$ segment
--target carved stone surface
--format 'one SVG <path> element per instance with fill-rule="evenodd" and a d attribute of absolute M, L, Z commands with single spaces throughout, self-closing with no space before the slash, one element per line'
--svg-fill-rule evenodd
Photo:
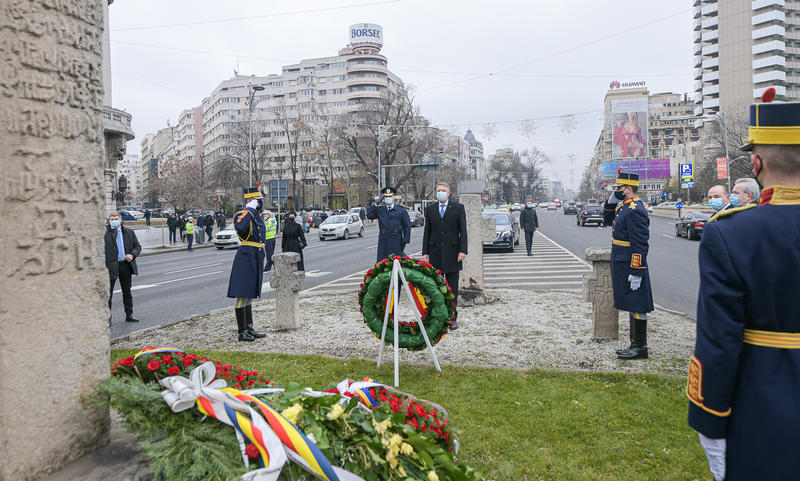
<path fill-rule="evenodd" d="M 102 46 L 104 2 L 89 0 L 56 1 L 29 0 L 0 2 L 0 170 L 0 260 L 0 445 L 0 479 L 7 481 L 35 479 L 107 441 L 108 411 L 81 400 L 109 373 L 108 278 L 103 259 L 104 204 L 103 179 L 104 153 L 102 122 Z"/>
<path fill-rule="evenodd" d="M 618 318 L 618 311 L 614 306 L 611 272 L 610 267 L 611 247 L 590 247 L 585 250 L 585 258 L 592 263 L 593 269 L 591 273 L 584 274 L 583 278 L 584 290 L 584 300 L 592 302 L 592 340 L 606 340 L 617 339 L 619 331 Z"/>
<path fill-rule="evenodd" d="M 459 194 L 459 202 L 464 205 L 467 220 L 468 254 L 463 262 L 463 266 L 459 280 L 460 297 L 470 298 L 480 294 L 484 288 L 484 281 L 482 247 L 482 229 L 484 224 L 482 220 L 482 205 L 479 194 Z"/>
<path fill-rule="evenodd" d="M 297 264 L 300 260 L 300 254 L 292 252 L 273 255 L 274 266 L 270 280 L 270 286 L 276 290 L 275 303 L 275 324 L 278 329 L 295 329 L 300 327 L 299 316 L 299 293 L 305 286 L 305 272 L 297 270 Z"/>

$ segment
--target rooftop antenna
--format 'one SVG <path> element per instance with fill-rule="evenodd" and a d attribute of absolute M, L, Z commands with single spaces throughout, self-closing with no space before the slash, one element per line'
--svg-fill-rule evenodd
<path fill-rule="evenodd" d="M 239 61 L 237 60 L 233 70 L 234 73 L 234 77 L 238 77 L 239 73 Z"/>

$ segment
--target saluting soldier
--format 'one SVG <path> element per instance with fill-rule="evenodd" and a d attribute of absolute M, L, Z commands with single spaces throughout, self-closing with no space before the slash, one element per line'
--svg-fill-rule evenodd
<path fill-rule="evenodd" d="M 239 238 L 241 244 L 236 253 L 232 267 L 227 296 L 236 299 L 235 313 L 238 327 L 238 340 L 250 342 L 266 336 L 254 330 L 252 312 L 252 300 L 261 296 L 265 251 L 265 225 L 260 213 L 263 209 L 263 199 L 258 183 L 255 187 L 244 188 L 245 208 L 234 215 L 234 227 Z"/>
<path fill-rule="evenodd" d="M 385 187 L 381 192 L 384 201 L 380 206 L 375 203 L 371 204 L 366 213 L 366 217 L 370 219 L 378 219 L 379 231 L 379 241 L 377 253 L 377 263 L 391 255 L 405 256 L 404 251 L 405 246 L 410 242 L 410 218 L 406 209 L 396 204 L 394 197 L 397 191 L 391 187 Z"/>
<path fill-rule="evenodd" d="M 720 212 L 705 226 L 699 249 L 700 284 L 698 297 L 696 345 L 690 364 L 686 393 L 690 400 L 687 422 L 698 432 L 715 479 L 729 481 L 755 480 L 768 481 L 800 478 L 800 458 L 797 454 L 800 438 L 800 267 L 800 102 L 788 103 L 764 103 L 751 105 L 749 135 L 742 150 L 751 151 L 754 177 L 764 189 L 758 207 L 752 204 Z M 774 89 L 768 89 L 762 101 L 774 99 Z"/>
<path fill-rule="evenodd" d="M 630 328 L 630 347 L 615 351 L 620 359 L 641 359 L 648 358 L 647 336 L 647 313 L 654 310 L 653 299 L 647 265 L 647 257 L 649 246 L 649 218 L 646 208 L 638 196 L 639 174 L 624 172 L 619 169 L 614 191 L 604 205 L 604 222 L 606 226 L 612 225 L 612 238 L 611 267 L 614 304 L 615 308 L 629 312 Z"/>

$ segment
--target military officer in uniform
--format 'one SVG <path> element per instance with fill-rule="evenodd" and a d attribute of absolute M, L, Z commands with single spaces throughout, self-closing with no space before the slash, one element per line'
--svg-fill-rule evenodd
<path fill-rule="evenodd" d="M 265 225 L 260 212 L 263 210 L 263 198 L 258 185 L 244 189 L 245 208 L 234 215 L 234 227 L 240 239 L 241 244 L 236 253 L 232 267 L 227 296 L 236 299 L 235 313 L 238 327 L 238 340 L 250 342 L 266 336 L 254 330 L 251 304 L 254 298 L 260 297 L 262 288 L 265 253 Z"/>
<path fill-rule="evenodd" d="M 649 246 L 649 218 L 646 208 L 638 196 L 639 175 L 620 171 L 618 173 L 616 188 L 604 205 L 604 222 L 606 226 L 612 225 L 612 238 L 611 267 L 614 304 L 615 308 L 629 312 L 630 328 L 630 348 L 617 350 L 617 354 L 620 359 L 643 359 L 648 357 L 647 336 L 647 313 L 654 310 L 650 281 L 647 266 L 647 257 Z"/>
<path fill-rule="evenodd" d="M 387 187 L 381 190 L 383 205 L 371 204 L 367 210 L 366 217 L 370 219 L 378 219 L 379 231 L 379 240 L 376 263 L 392 255 L 405 256 L 404 251 L 405 246 L 410 242 L 410 218 L 407 210 L 403 207 L 397 205 L 394 199 L 396 192 L 395 188 Z"/>
<path fill-rule="evenodd" d="M 755 480 L 764 481 L 800 479 L 800 458 L 797 454 L 800 438 L 800 275 L 800 102 L 787 103 L 764 103 L 751 105 L 749 136 L 741 150 L 752 151 L 753 174 L 763 189 L 758 207 L 751 204 L 721 212 L 705 226 L 699 249 L 700 284 L 698 297 L 696 346 L 690 362 L 686 393 L 689 399 L 688 423 L 698 432 L 715 479 L 729 481 Z M 762 99 L 768 102 L 775 92 L 769 88 Z"/>

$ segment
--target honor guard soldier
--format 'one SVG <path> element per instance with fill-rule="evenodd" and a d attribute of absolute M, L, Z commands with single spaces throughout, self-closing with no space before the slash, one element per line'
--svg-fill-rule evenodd
<path fill-rule="evenodd" d="M 650 281 L 647 266 L 647 261 L 649 234 L 649 218 L 646 208 L 638 196 L 639 174 L 624 172 L 619 169 L 614 191 L 604 205 L 604 222 L 606 226 L 612 225 L 612 238 L 611 267 L 614 308 L 629 312 L 630 326 L 630 347 L 615 351 L 620 359 L 643 359 L 648 357 L 647 338 L 647 313 L 654 310 Z"/>
<path fill-rule="evenodd" d="M 763 188 L 758 206 L 748 205 L 720 212 L 705 225 L 699 248 L 700 283 L 698 296 L 696 346 L 690 362 L 686 393 L 689 399 L 688 423 L 698 432 L 715 479 L 729 481 L 767 481 L 800 479 L 800 458 L 797 453 L 800 440 L 800 257 L 800 102 L 787 103 L 766 103 L 750 105 L 749 135 L 742 150 L 752 151 L 753 175 Z M 775 89 L 768 89 L 762 98 L 766 102 L 774 99 Z"/>
<path fill-rule="evenodd" d="M 255 187 L 251 187 L 244 189 L 245 208 L 234 215 L 234 227 L 239 238 L 241 244 L 236 253 L 232 267 L 227 296 L 236 299 L 235 313 L 238 327 L 238 341 L 252 341 L 256 338 L 261 338 L 266 336 L 253 330 L 252 301 L 261 295 L 265 254 L 265 225 L 260 212 L 263 210 L 263 199 L 258 183 Z"/>
<path fill-rule="evenodd" d="M 383 199 L 382 205 L 373 204 L 367 209 L 366 217 L 370 219 L 378 219 L 379 229 L 379 241 L 377 253 L 377 263 L 391 255 L 405 256 L 404 251 L 405 245 L 410 242 L 410 218 L 407 210 L 403 207 L 396 205 L 394 198 L 396 190 L 390 187 L 385 187 L 381 192 Z"/>

